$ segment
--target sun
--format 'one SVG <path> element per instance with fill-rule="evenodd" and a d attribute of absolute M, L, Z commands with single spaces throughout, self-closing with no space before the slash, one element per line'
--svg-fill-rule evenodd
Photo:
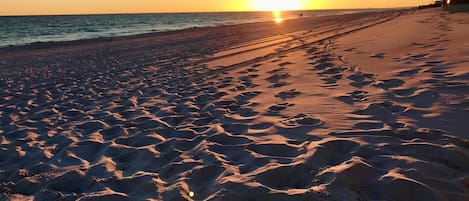
<path fill-rule="evenodd" d="M 252 0 L 253 7 L 255 10 L 262 11 L 274 11 L 293 10 L 300 10 L 302 7 L 302 0 Z"/>

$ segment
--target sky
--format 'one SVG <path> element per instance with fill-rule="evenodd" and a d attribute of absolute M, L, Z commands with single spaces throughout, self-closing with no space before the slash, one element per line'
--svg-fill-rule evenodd
<path fill-rule="evenodd" d="M 322 9 L 364 8 L 378 8 L 415 6 L 425 4 L 432 2 L 431 0 L 0 0 L 0 16 L 7 15 L 38 15 L 61 14 L 94 14 L 117 13 L 143 13 L 166 12 L 199 12 L 222 11 L 240 11 L 263 10 L 299 10 Z"/>

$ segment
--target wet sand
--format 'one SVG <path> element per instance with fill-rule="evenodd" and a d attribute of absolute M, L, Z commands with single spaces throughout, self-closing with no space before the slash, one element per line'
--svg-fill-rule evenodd
<path fill-rule="evenodd" d="M 465 120 L 469 118 L 469 41 L 466 35 L 469 25 L 469 17 L 463 13 L 442 13 L 440 9 L 406 10 L 290 20 L 278 24 L 272 22 L 187 30 L 138 36 L 55 43 L 0 49 L 0 200 L 352 200 L 469 200 L 469 127 Z"/>

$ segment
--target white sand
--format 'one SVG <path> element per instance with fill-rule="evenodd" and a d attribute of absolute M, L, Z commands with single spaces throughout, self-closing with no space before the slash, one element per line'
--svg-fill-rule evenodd
<path fill-rule="evenodd" d="M 314 30 L 299 30 L 257 38 L 223 48 L 211 56 L 184 58 L 175 57 L 160 61 L 159 65 L 139 65 L 117 68 L 116 79 L 107 73 L 88 69 L 72 79 L 66 78 L 58 83 L 47 81 L 22 88 L 2 87 L 0 107 L 1 122 L 0 135 L 0 199 L 7 200 L 292 200 L 331 200 L 462 201 L 469 200 L 469 112 L 469 37 L 469 15 L 462 13 L 448 14 L 435 9 L 419 11 L 357 15 L 341 20 L 337 19 Z M 297 21 L 285 22 L 276 26 L 289 26 Z M 19 86 L 7 79 L 2 79 L 2 83 Z"/>

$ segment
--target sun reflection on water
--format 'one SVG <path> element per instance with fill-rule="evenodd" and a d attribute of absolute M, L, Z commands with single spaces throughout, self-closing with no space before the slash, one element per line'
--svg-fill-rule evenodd
<path fill-rule="evenodd" d="M 281 13 L 281 11 L 273 11 L 274 22 L 275 21 L 277 23 L 281 23 L 283 20 Z"/>

